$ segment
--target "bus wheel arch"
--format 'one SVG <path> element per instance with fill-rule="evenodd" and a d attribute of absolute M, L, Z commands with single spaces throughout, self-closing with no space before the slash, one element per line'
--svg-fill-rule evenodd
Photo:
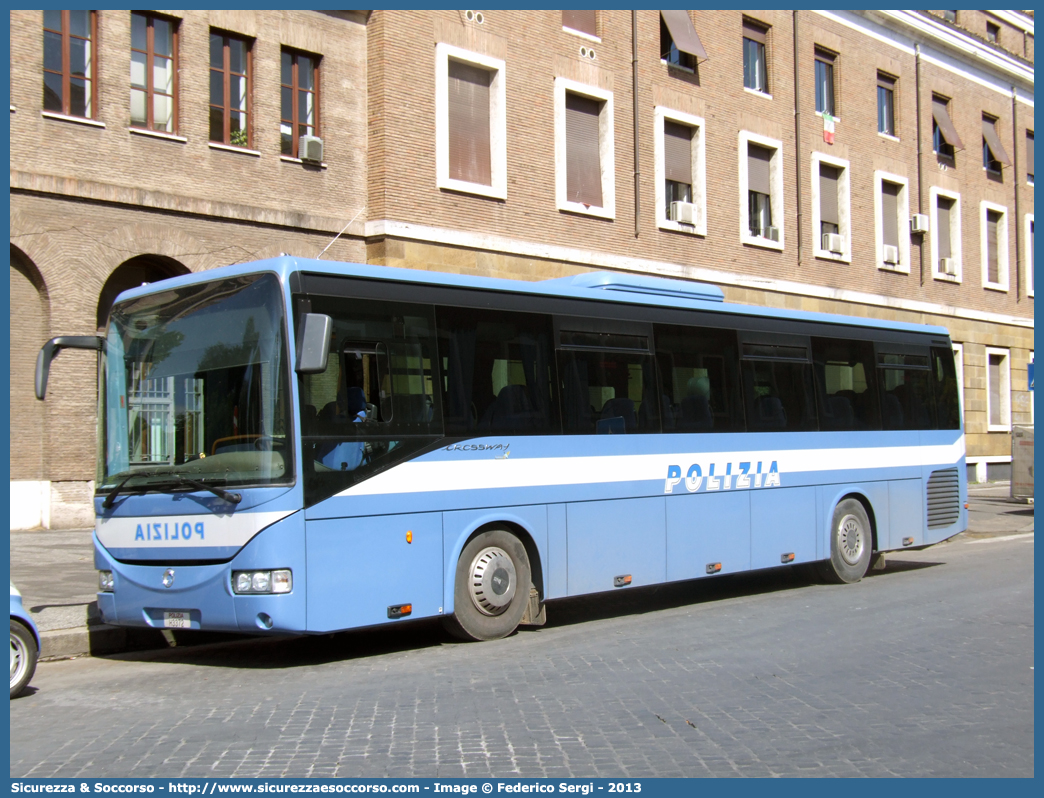
<path fill-rule="evenodd" d="M 877 548 L 876 525 L 871 504 L 862 494 L 850 493 L 841 498 L 834 506 L 830 527 L 830 556 L 819 564 L 820 575 L 827 581 L 835 583 L 852 583 L 860 581 L 869 569 L 874 552 Z"/>
<path fill-rule="evenodd" d="M 491 522 L 482 525 L 471 533 L 462 547 L 455 566 L 453 587 L 454 607 L 453 615 L 443 617 L 443 625 L 454 636 L 467 641 L 480 641 L 503 638 L 515 631 L 530 607 L 530 596 L 533 586 L 543 595 L 539 554 L 534 541 L 526 529 L 510 522 Z"/>

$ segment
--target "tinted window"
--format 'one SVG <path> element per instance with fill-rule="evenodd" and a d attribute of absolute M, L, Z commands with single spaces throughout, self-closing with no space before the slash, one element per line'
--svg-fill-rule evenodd
<path fill-rule="evenodd" d="M 858 430 L 881 429 L 878 397 L 876 392 L 873 344 L 866 341 L 820 338 L 811 338 L 812 347 L 820 429 L 825 430 Z"/>
<path fill-rule="evenodd" d="M 558 360 L 562 400 L 563 424 L 566 433 L 585 434 L 615 434 L 660 432 L 660 428 L 654 364 L 650 353 L 562 349 L 558 353 Z"/>
<path fill-rule="evenodd" d="M 532 314 L 453 308 L 438 308 L 436 312 L 439 338 L 439 350 L 443 373 L 442 382 L 443 402 L 447 435 L 458 436 L 490 433 L 543 434 L 559 431 L 551 389 L 551 323 L 549 317 Z"/>
<path fill-rule="evenodd" d="M 878 350 L 878 376 L 881 402 L 882 428 L 888 430 L 911 430 L 932 429 L 934 425 L 934 406 L 931 390 L 931 371 L 927 354 L 884 352 Z"/>
<path fill-rule="evenodd" d="M 744 429 L 743 412 L 740 398 L 736 333 L 731 331 L 663 325 L 656 325 L 655 332 L 657 349 L 656 356 L 661 375 L 662 389 L 660 400 L 663 427 L 665 431 L 686 432 L 717 432 L 740 431 Z"/>
<path fill-rule="evenodd" d="M 952 348 L 933 347 L 931 351 L 933 394 L 935 398 L 937 429 L 960 429 L 959 394 L 955 363 Z"/>
<path fill-rule="evenodd" d="M 801 347 L 745 344 L 741 369 L 746 408 L 747 429 L 751 431 L 805 431 L 818 429 L 813 395 L 811 363 L 807 362 L 807 347 L 804 351 L 805 363 L 796 358 Z M 772 350 L 778 350 L 778 357 L 772 357 Z"/>

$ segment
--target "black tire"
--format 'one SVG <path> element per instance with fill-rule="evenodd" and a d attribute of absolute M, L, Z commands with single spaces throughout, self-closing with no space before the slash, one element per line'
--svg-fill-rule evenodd
<path fill-rule="evenodd" d="M 36 641 L 30 630 L 17 620 L 11 619 L 10 624 L 11 668 L 10 697 L 13 698 L 20 694 L 28 685 L 34 674 L 38 656 L 38 649 Z"/>
<path fill-rule="evenodd" d="M 454 589 L 454 615 L 443 618 L 444 627 L 454 636 L 465 641 L 482 641 L 502 638 L 515 631 L 525 611 L 530 594 L 531 570 L 525 547 L 518 537 L 503 529 L 491 529 L 477 535 L 464 548 L 458 561 Z"/>
<path fill-rule="evenodd" d="M 861 502 L 852 498 L 840 501 L 834 511 L 831 529 L 831 554 L 830 559 L 820 564 L 820 574 L 826 581 L 838 584 L 859 582 L 867 572 L 873 555 L 873 546 L 871 526 L 866 512 Z"/>

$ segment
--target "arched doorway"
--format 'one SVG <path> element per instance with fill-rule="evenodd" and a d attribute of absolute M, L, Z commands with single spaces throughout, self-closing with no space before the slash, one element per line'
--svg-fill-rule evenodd
<path fill-rule="evenodd" d="M 33 385 L 37 353 L 49 334 L 49 301 L 46 287 L 39 271 L 27 256 L 12 244 L 10 251 L 10 457 L 11 480 L 44 480 L 43 442 L 45 417 L 43 405 L 35 399 Z"/>
<path fill-rule="evenodd" d="M 102 331 L 107 323 L 109 313 L 116 297 L 123 291 L 147 283 L 151 283 L 189 273 L 188 269 L 181 263 L 171 258 L 157 255 L 141 255 L 128 260 L 123 263 L 112 272 L 101 291 L 97 308 L 97 329 Z"/>

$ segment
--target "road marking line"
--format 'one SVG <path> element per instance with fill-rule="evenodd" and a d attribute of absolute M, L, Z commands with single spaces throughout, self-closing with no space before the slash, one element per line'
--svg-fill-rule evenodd
<path fill-rule="evenodd" d="M 1034 533 L 1032 532 L 984 539 L 965 541 L 967 545 L 1015 540 L 1017 539 L 1032 538 Z"/>

